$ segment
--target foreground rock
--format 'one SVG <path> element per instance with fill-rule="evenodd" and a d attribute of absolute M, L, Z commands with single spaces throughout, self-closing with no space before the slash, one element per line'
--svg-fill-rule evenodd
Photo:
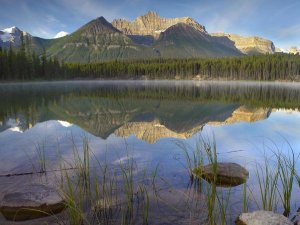
<path fill-rule="evenodd" d="M 11 193 L 6 194 L 3 198 L 1 202 L 0 210 L 3 215 L 7 220 L 20 221 L 38 218 L 47 216 L 55 214 L 61 212 L 65 208 L 65 204 L 63 200 L 57 192 L 52 188 L 38 184 L 25 186 L 22 190 L 17 192 Z"/>
<path fill-rule="evenodd" d="M 248 213 L 244 213 L 239 216 L 236 221 L 236 225 L 293 225 L 293 223 L 287 218 L 280 214 L 277 214 L 273 212 L 269 211 L 254 211 L 256 212 Z"/>
<path fill-rule="evenodd" d="M 216 174 L 216 185 L 221 186 L 236 186 L 246 182 L 247 179 L 249 175 L 249 172 L 243 167 L 238 164 L 234 163 L 217 163 Z M 209 182 L 212 182 L 214 178 L 214 171 L 212 164 L 210 164 L 199 168 L 195 169 L 195 175 L 203 178 Z"/>

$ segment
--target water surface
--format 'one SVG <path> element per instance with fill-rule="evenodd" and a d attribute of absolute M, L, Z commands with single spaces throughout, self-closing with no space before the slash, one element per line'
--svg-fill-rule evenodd
<path fill-rule="evenodd" d="M 264 157 L 268 156 L 271 163 L 275 152 L 280 151 L 287 155 L 291 154 L 291 146 L 296 156 L 300 153 L 300 114 L 298 110 L 300 103 L 300 83 L 250 82 L 204 82 L 182 81 L 72 81 L 68 82 L 53 82 L 14 84 L 0 84 L 0 175 L 25 173 L 39 170 L 37 148 L 44 148 L 47 171 L 59 170 L 61 158 L 72 163 L 74 146 L 82 150 L 83 140 L 87 139 L 97 160 L 93 160 L 91 167 L 96 170 L 98 161 L 116 166 L 130 156 L 137 164 L 135 173 L 137 177 L 142 175 L 146 169 L 149 173 L 157 171 L 156 181 L 161 193 L 163 201 L 154 203 L 150 209 L 151 224 L 199 224 L 204 218 L 200 212 L 206 212 L 202 194 L 191 185 L 183 149 L 179 146 L 190 146 L 188 151 L 192 151 L 203 137 L 216 141 L 219 162 L 236 162 L 251 172 L 247 184 L 252 196 L 259 198 L 258 183 L 255 175 L 258 164 L 264 163 Z M 42 182 L 55 186 L 55 175 L 49 171 L 46 179 L 36 175 L 9 177 L 0 177 L 0 197 L 25 182 L 33 183 Z M 243 185 L 230 188 L 231 201 L 228 210 L 228 220 L 230 225 L 241 211 Z M 299 188 L 295 181 L 292 200 L 293 212 L 300 206 Z M 259 202 L 249 202 L 250 209 L 256 209 L 261 206 Z M 282 206 L 278 203 L 278 212 L 282 212 Z M 219 188 L 226 194 L 229 189 Z M 0 222 L 6 224 L 5 220 L 1 217 Z"/>

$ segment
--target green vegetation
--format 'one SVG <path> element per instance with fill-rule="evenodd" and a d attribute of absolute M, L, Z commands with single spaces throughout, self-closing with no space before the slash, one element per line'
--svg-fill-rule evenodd
<path fill-rule="evenodd" d="M 244 55 L 236 48 L 231 48 L 225 45 L 221 44 L 216 41 L 212 41 L 211 37 L 205 33 L 201 32 L 193 27 L 189 25 L 183 23 L 179 23 L 169 28 L 164 32 L 160 36 L 158 40 L 154 43 L 154 47 L 158 50 L 163 58 L 180 58 L 203 57 L 240 56 Z"/>
<path fill-rule="evenodd" d="M 182 150 L 187 165 L 183 165 L 192 167 L 192 162 L 195 155 L 200 155 L 201 163 L 197 164 L 197 169 L 207 163 L 212 165 L 213 179 L 209 182 L 200 178 L 201 176 L 191 177 L 191 182 L 196 184 L 200 183 L 200 191 L 205 197 L 206 203 L 203 207 L 207 209 L 207 224 L 213 225 L 220 224 L 232 224 L 232 219 L 235 220 L 236 214 L 233 219 L 231 216 L 239 212 L 232 212 L 230 208 L 231 204 L 241 204 L 241 209 L 239 213 L 248 212 L 249 208 L 252 210 L 264 210 L 271 211 L 282 214 L 288 218 L 291 214 L 291 205 L 292 193 L 295 189 L 294 177 L 299 182 L 299 176 L 296 170 L 297 158 L 293 150 L 287 141 L 288 149 L 285 153 L 275 145 L 275 150 L 271 148 L 269 149 L 272 156 L 264 156 L 263 162 L 256 162 L 256 168 L 253 180 L 233 189 L 242 193 L 241 200 L 237 200 L 236 196 L 232 197 L 232 191 L 231 187 L 228 188 L 220 187 L 216 184 L 217 174 L 218 155 L 217 148 L 215 141 L 211 141 L 206 138 L 200 138 L 197 142 L 194 148 L 182 142 L 178 145 Z M 191 171 L 188 171 L 190 176 Z"/>
<path fill-rule="evenodd" d="M 241 57 L 213 58 L 170 59 L 165 59 L 125 60 L 94 63 L 68 63 L 60 62 L 56 59 L 47 57 L 45 50 L 40 57 L 35 54 L 28 51 L 24 44 L 20 51 L 14 52 L 12 48 L 5 50 L 0 49 L 0 80 L 6 81 L 21 80 L 55 80 L 80 78 L 87 79 L 94 79 L 98 78 L 105 79 L 174 79 L 178 77 L 182 79 L 190 79 L 199 75 L 200 78 L 207 79 L 244 80 L 257 80 L 261 81 L 282 80 L 299 80 L 300 72 L 300 55 L 294 55 L 282 54 L 249 56 Z"/>

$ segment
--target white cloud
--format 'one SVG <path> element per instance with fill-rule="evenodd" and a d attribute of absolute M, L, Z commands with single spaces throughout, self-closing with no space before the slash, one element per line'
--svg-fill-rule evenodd
<path fill-rule="evenodd" d="M 70 33 L 63 31 L 61 31 L 55 35 L 54 38 L 60 38 L 68 35 Z"/>

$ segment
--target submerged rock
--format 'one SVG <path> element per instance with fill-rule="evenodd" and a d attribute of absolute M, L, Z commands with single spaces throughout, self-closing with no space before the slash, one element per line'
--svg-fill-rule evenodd
<path fill-rule="evenodd" d="M 289 219 L 284 216 L 280 214 L 277 214 L 273 212 L 269 211 L 254 211 L 256 212 L 248 213 L 243 213 L 238 217 L 236 221 L 235 220 L 236 225 L 293 225 L 293 224 Z"/>
<path fill-rule="evenodd" d="M 61 212 L 65 207 L 65 203 L 61 196 L 57 193 L 55 189 L 39 184 L 35 184 L 33 185 L 27 185 L 21 191 L 6 194 L 1 201 L 0 210 L 3 215 L 7 220 L 20 221 L 28 220 L 47 216 L 55 214 Z"/>
<path fill-rule="evenodd" d="M 221 186 L 236 186 L 246 182 L 247 179 L 249 175 L 249 172 L 243 167 L 238 164 L 234 163 L 217 163 L 216 172 L 215 170 L 216 176 L 216 182 L 215 180 L 216 185 Z M 214 178 L 214 171 L 213 164 L 210 164 L 199 168 L 196 168 L 194 171 L 195 175 L 204 179 L 208 181 L 209 182 L 213 182 Z"/>

